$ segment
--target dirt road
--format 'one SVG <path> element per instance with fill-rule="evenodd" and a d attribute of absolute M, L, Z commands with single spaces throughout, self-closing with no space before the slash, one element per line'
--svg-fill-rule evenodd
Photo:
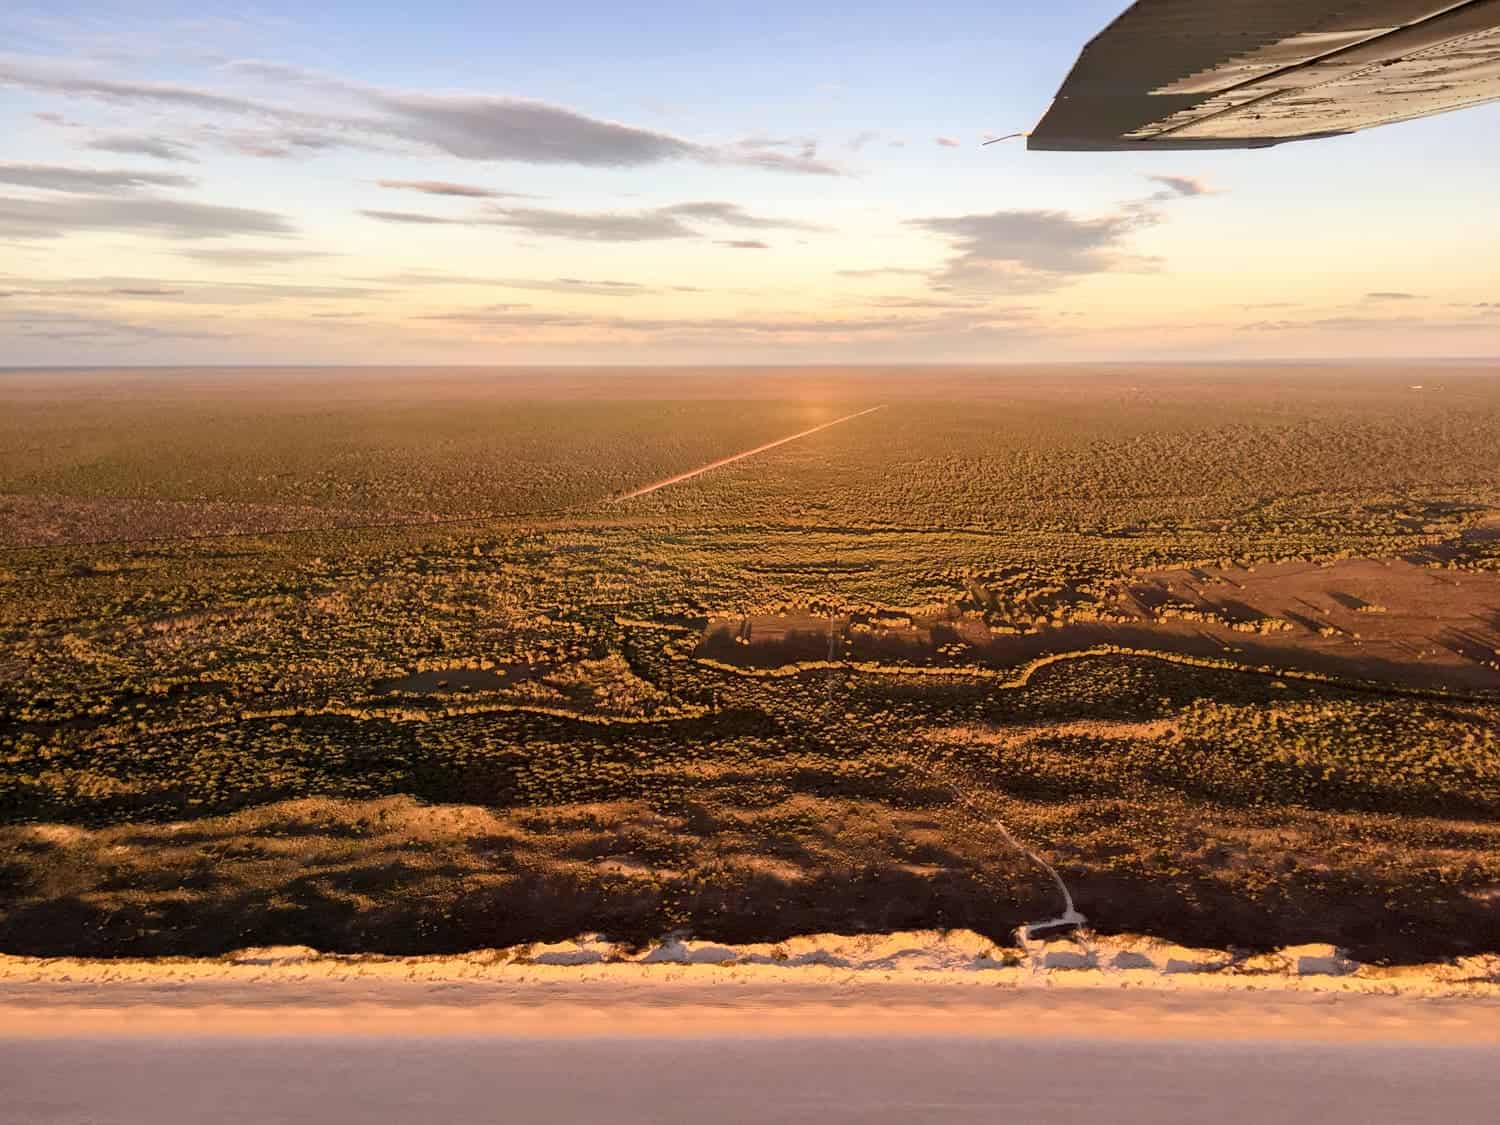
<path fill-rule="evenodd" d="M 760 454 L 782 445 L 795 441 L 843 423 L 885 409 L 884 404 L 853 413 L 721 459 L 681 474 L 652 483 L 622 495 L 610 498 L 606 503 L 617 503 L 636 498 L 685 481 L 725 466 Z"/>

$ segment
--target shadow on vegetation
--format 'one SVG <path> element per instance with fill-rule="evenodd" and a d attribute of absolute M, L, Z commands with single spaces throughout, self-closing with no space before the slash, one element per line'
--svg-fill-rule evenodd
<path fill-rule="evenodd" d="M 1421 660 L 1409 655 L 1439 639 L 1433 630 L 1406 635 L 1408 624 L 1388 625 L 1382 606 L 1344 591 L 1325 594 L 1344 611 L 1360 614 L 1358 641 L 1324 619 L 1322 609 L 1298 598 L 1309 612 L 1278 610 L 1275 616 L 1245 600 L 1196 597 L 1188 616 L 1148 619 L 1168 606 L 1184 607 L 1166 587 L 1148 582 L 1129 589 L 1145 616 L 1137 620 L 1044 620 L 1041 627 L 995 630 L 974 616 L 925 617 L 862 615 L 830 619 L 803 615 L 764 615 L 712 620 L 701 636 L 694 655 L 743 669 L 766 671 L 834 660 L 841 663 L 962 670 L 966 664 L 1003 672 L 1018 669 L 1042 657 L 1109 646 L 1199 660 L 1222 661 L 1254 669 L 1286 669 L 1353 683 L 1385 684 L 1428 691 L 1500 689 L 1500 670 L 1480 660 Z M 1423 574 L 1400 576 L 1403 581 L 1430 582 Z"/>
<path fill-rule="evenodd" d="M 932 821 L 896 821 L 861 804 L 813 802 L 802 805 L 795 827 L 761 828 L 782 840 L 755 853 L 774 858 L 774 872 L 744 851 L 744 817 L 653 819 L 638 807 L 596 807 L 592 815 L 602 829 L 589 836 L 572 809 L 534 811 L 538 831 L 468 838 L 477 810 L 456 810 L 454 832 L 437 829 L 448 810 L 382 802 L 342 811 L 396 820 L 368 854 L 339 858 L 311 846 L 250 856 L 225 847 L 251 824 L 218 821 L 216 860 L 166 837 L 118 862 L 123 870 L 106 879 L 92 865 L 117 836 L 79 842 L 44 874 L 12 862 L 0 869 L 8 899 L 0 914 L 0 950 L 15 954 L 109 956 L 216 955 L 252 945 L 307 945 L 326 952 L 433 954 L 570 938 L 593 931 L 637 946 L 684 927 L 700 938 L 730 942 L 774 941 L 805 933 L 968 928 L 1005 943 L 1018 925 L 1052 914 L 1057 906 L 1046 880 L 975 824 L 952 848 L 931 845 Z M 1500 915 L 1494 904 L 1435 877 L 1387 868 L 1330 871 L 1318 854 L 1323 834 L 1308 821 L 1230 818 L 1227 829 L 1201 819 L 1192 837 L 1220 862 L 1195 872 L 1151 867 L 1136 842 L 1121 841 L 1124 857 L 1059 861 L 1080 908 L 1102 932 L 1145 933 L 1190 945 L 1263 949 L 1309 941 L 1333 941 L 1363 960 L 1416 961 L 1500 948 Z M 1236 881 L 1232 856 L 1245 854 L 1244 840 L 1269 835 L 1280 841 L 1251 851 L 1252 866 L 1279 872 L 1276 881 Z M 1498 835 L 1482 831 L 1447 840 L 1471 849 L 1493 846 Z M 873 813 L 876 825 L 841 836 L 829 826 Z M 265 829 L 278 815 L 274 808 L 247 815 Z M 624 873 L 600 856 L 632 856 Z"/>

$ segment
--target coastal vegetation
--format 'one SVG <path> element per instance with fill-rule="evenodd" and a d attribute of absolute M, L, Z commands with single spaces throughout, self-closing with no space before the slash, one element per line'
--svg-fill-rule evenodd
<path fill-rule="evenodd" d="M 657 375 L 385 376 L 256 395 L 254 375 L 156 377 L 137 395 L 109 375 L 0 375 L 0 888 L 0 950 L 195 953 L 284 941 L 351 949 L 452 949 L 604 931 L 640 941 L 678 927 L 732 941 L 816 931 L 964 926 L 998 936 L 1051 910 L 1050 889 L 987 818 L 1051 857 L 1095 925 L 1221 945 L 1336 939 L 1371 957 L 1422 959 L 1500 947 L 1500 382 L 1482 373 L 1118 371 L 701 374 L 697 382 Z M 892 406 L 643 497 L 614 503 L 621 493 L 883 401 Z"/>

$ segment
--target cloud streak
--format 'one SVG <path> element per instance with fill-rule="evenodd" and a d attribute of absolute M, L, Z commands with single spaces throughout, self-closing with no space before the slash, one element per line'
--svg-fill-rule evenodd
<path fill-rule="evenodd" d="M 818 157 L 816 142 L 800 142 L 795 152 L 782 151 L 781 143 L 750 139 L 725 145 L 704 143 L 621 122 L 597 118 L 571 108 L 528 98 L 389 89 L 324 77 L 299 68 L 258 61 L 230 64 L 238 71 L 281 85 L 317 87 L 323 101 L 340 97 L 351 111 L 313 113 L 259 100 L 180 84 L 103 78 L 57 60 L 0 58 L 0 82 L 34 91 L 123 105 L 168 106 L 214 115 L 258 119 L 276 126 L 280 133 L 240 141 L 241 150 L 253 155 L 282 156 L 301 150 L 353 144 L 379 149 L 391 139 L 467 160 L 610 168 L 633 168 L 675 161 L 748 166 L 795 174 L 840 175 L 842 170 Z"/>
<path fill-rule="evenodd" d="M 1416 316 L 1392 316 L 1341 316 L 1302 320 L 1257 321 L 1239 326 L 1240 332 L 1273 333 L 1307 331 L 1344 332 L 1364 332 L 1400 329 L 1413 332 L 1494 331 L 1500 326 L 1483 318 L 1439 320 Z"/>
<path fill-rule="evenodd" d="M 756 215 L 748 212 L 736 204 L 718 201 L 699 201 L 672 205 L 658 209 L 657 213 L 695 219 L 743 229 L 767 230 L 775 229 L 815 232 L 827 229 L 814 224 Z"/>
<path fill-rule="evenodd" d="M 812 138 L 783 138 L 751 137 L 740 140 L 721 150 L 706 162 L 712 163 L 721 161 L 774 170 L 817 175 L 844 175 L 844 171 L 836 165 L 819 157 L 819 141 Z"/>
<path fill-rule="evenodd" d="M 451 225 L 513 229 L 540 237 L 599 242 L 644 242 L 705 237 L 701 224 L 743 229 L 813 231 L 823 229 L 807 223 L 756 215 L 731 202 L 697 201 L 637 211 L 572 211 L 546 208 L 494 206 L 467 216 L 446 216 L 417 212 L 364 209 L 359 214 L 388 223 L 419 225 Z M 745 248 L 764 246 L 756 240 L 731 240 Z"/>
<path fill-rule="evenodd" d="M 481 276 L 424 271 L 406 271 L 364 279 L 378 284 L 399 287 L 454 286 L 509 289 L 604 297 L 631 297 L 677 293 L 700 293 L 706 291 L 699 287 L 682 285 L 661 286 L 616 280 L 575 278 L 571 277 L 537 278 Z"/>
<path fill-rule="evenodd" d="M 243 115 L 278 115 L 283 112 L 250 100 L 172 83 L 109 79 L 80 73 L 68 64 L 59 65 L 55 60 L 0 58 L 0 82 L 36 91 L 125 105 L 134 104 L 168 105 L 205 111 Z"/>
<path fill-rule="evenodd" d="M 361 209 L 358 213 L 368 218 L 387 223 L 418 225 L 457 225 L 461 226 L 476 225 L 473 220 L 397 210 Z"/>
<path fill-rule="evenodd" d="M 594 118 L 570 109 L 527 99 L 381 91 L 368 94 L 369 103 L 386 113 L 386 129 L 408 139 L 418 140 L 462 159 L 547 164 L 569 164 L 598 167 L 633 167 L 683 159 L 705 160 L 709 151 L 703 146 L 663 133 Z"/>
<path fill-rule="evenodd" d="M 662 288 L 639 283 L 604 279 L 496 277 L 416 271 L 409 271 L 369 278 L 376 283 L 401 287 L 450 286 L 483 287 L 594 296 L 629 297 L 676 292 L 698 291 L 691 287 L 677 286 Z"/>
<path fill-rule="evenodd" d="M 1218 189 L 1209 186 L 1200 178 L 1190 176 L 1157 174 L 1145 177 L 1150 181 L 1162 186 L 1164 190 L 1154 195 L 1152 199 L 1163 200 L 1203 196 L 1223 193 L 1225 189 Z"/>
<path fill-rule="evenodd" d="M 76 196 L 56 199 L 31 199 L 0 196 L 0 236 L 21 239 L 48 239 L 79 231 L 109 231 L 181 239 L 213 238 L 244 234 L 288 235 L 296 230 L 284 217 L 265 211 L 163 198 L 131 196 L 89 197 Z"/>
<path fill-rule="evenodd" d="M 18 294 L 41 299 L 95 299 L 112 297 L 167 300 L 181 304 L 211 304 L 235 306 L 278 300 L 356 300 L 383 296 L 389 289 L 363 286 L 329 285 L 271 282 L 225 281 L 204 282 L 169 278 L 101 276 L 63 279 L 43 278 L 15 279 L 27 287 Z"/>
<path fill-rule="evenodd" d="M 494 190 L 478 186 L 442 181 L 420 181 L 383 179 L 376 182 L 378 186 L 389 189 L 413 191 L 429 195 L 475 199 L 520 198 L 534 198 L 520 193 Z"/>
<path fill-rule="evenodd" d="M 461 324 L 468 331 L 487 331 L 502 337 L 521 337 L 539 330 L 581 330 L 601 337 L 645 335 L 659 340 L 684 339 L 711 341 L 837 338 L 903 338 L 921 334 L 985 332 L 1035 333 L 1028 310 L 963 310 L 924 316 L 879 315 L 845 318 L 745 317 L 723 318 L 634 318 L 547 311 L 507 305 L 421 315 L 413 319 L 435 324 Z"/>
<path fill-rule="evenodd" d="M 192 187 L 196 182 L 192 178 L 172 173 L 82 168 L 51 165 L 0 162 L 0 183 L 52 192 L 94 194 L 120 192 L 152 187 Z"/>
<path fill-rule="evenodd" d="M 101 137 L 91 141 L 85 146 L 91 150 L 107 152 L 120 155 L 137 155 L 165 161 L 194 163 L 196 159 L 187 145 L 161 137 L 149 136 L 117 135 Z"/>
<path fill-rule="evenodd" d="M 907 267 L 878 267 L 874 268 L 860 268 L 840 269 L 836 271 L 837 276 L 856 278 L 867 278 L 887 276 L 927 276 L 930 271 L 923 269 Z"/>
<path fill-rule="evenodd" d="M 209 264 L 236 267 L 289 264 L 314 259 L 332 256 L 329 252 L 319 251 L 249 247 L 214 247 L 186 249 L 179 251 L 180 256 Z"/>
<path fill-rule="evenodd" d="M 183 339 L 217 340 L 233 338 L 226 334 L 153 323 L 143 323 L 101 316 L 37 310 L 16 310 L 0 313 L 0 331 L 11 337 L 70 342 L 99 341 L 114 345 L 166 339 L 176 340 Z"/>
<path fill-rule="evenodd" d="M 616 242 L 650 241 L 692 237 L 697 233 L 667 210 L 632 212 L 575 212 L 528 208 L 500 209 L 485 221 L 490 225 L 519 230 L 535 235 L 585 241 Z"/>

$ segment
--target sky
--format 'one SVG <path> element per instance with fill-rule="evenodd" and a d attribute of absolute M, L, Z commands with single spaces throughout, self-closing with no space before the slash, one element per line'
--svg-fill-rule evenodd
<path fill-rule="evenodd" d="M 307 363 L 496 364 L 917 363 L 1500 355 L 1500 223 L 1494 204 L 1500 103 L 1334 139 L 1245 152 L 1029 153 L 1020 141 L 980 144 L 1037 122 L 1083 44 L 1121 11 L 1125 0 L 1006 5 L 968 0 L 833 2 L 712 0 L 362 3 L 9 0 L 0 17 L 0 366 Z"/>

